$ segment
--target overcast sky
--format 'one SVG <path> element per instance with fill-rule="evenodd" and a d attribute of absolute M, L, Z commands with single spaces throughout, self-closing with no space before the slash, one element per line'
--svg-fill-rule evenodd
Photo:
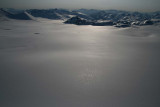
<path fill-rule="evenodd" d="M 160 0 L 0 0 L 0 7 L 4 8 L 8 7 L 6 8 L 63 8 L 72 9 L 79 8 L 96 9 L 118 9 L 123 10 L 140 11 L 159 11 L 160 9 Z"/>

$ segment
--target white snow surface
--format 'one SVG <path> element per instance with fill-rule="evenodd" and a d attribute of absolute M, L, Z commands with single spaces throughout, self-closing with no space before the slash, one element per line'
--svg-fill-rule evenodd
<path fill-rule="evenodd" d="M 23 21 L 13 20 L 0 22 L 0 88 L 0 107 L 160 107 L 160 77 L 160 26 L 145 26 L 134 28 L 123 28 L 121 29 L 108 26 L 82 26 L 63 24 L 62 21 L 40 20 L 38 21 Z"/>

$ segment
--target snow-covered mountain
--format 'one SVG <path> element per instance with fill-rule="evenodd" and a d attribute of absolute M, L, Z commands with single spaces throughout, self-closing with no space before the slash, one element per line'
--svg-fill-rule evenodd
<path fill-rule="evenodd" d="M 47 10 L 41 9 L 42 10 L 36 9 L 30 9 L 32 10 L 27 10 L 28 13 L 35 17 L 38 17 L 52 19 L 61 19 L 62 17 L 58 12 L 54 12 L 57 10 L 55 9 L 51 9 Z M 66 13 L 62 13 L 64 14 Z M 64 15 L 64 16 L 65 16 L 66 15 Z"/>
<path fill-rule="evenodd" d="M 1 19 L 2 17 L 20 20 L 32 20 L 38 17 L 56 20 L 68 20 L 64 23 L 83 25 L 95 25 L 100 26 L 113 25 L 117 27 L 127 27 L 135 25 L 150 25 L 155 24 L 160 22 L 160 12 L 144 13 L 136 12 L 132 12 L 116 10 L 104 10 L 86 9 L 71 10 L 61 9 L 33 9 L 23 10 L 9 9 L 0 9 L 0 15 Z"/>
<path fill-rule="evenodd" d="M 74 10 L 72 11 L 79 12 L 80 12 L 87 15 L 90 15 L 101 11 L 102 10 L 90 9 L 76 9 L 78 10 Z"/>
<path fill-rule="evenodd" d="M 81 11 L 81 12 L 86 14 L 87 12 L 90 14 L 87 14 L 90 19 L 92 20 L 92 24 L 91 24 L 92 26 L 94 22 L 96 26 L 97 25 L 101 25 L 103 26 L 110 25 L 114 25 L 116 27 L 128 27 L 136 25 L 141 25 L 139 26 L 146 25 L 150 25 L 155 24 L 160 22 L 160 12 L 147 13 L 133 12 L 124 11 L 114 10 L 103 10 L 95 12 L 95 10 L 93 13 L 89 12 L 90 10 L 81 9 L 79 10 L 75 10 L 77 11 Z M 69 22 L 72 23 L 73 25 L 73 22 Z M 101 21 L 101 23 L 98 22 Z M 75 25 L 77 23 L 76 21 Z M 70 19 L 69 21 L 71 21 Z"/>
<path fill-rule="evenodd" d="M 91 18 L 87 15 L 80 12 L 75 11 L 71 11 L 63 9 L 31 9 L 26 11 L 28 12 L 28 13 L 35 17 L 38 17 L 52 19 L 66 19 L 70 18 L 74 16 L 78 16 L 82 18 L 89 19 Z"/>
<path fill-rule="evenodd" d="M 4 8 L 2 9 L 10 13 L 15 14 L 21 13 L 25 11 L 24 9 L 20 9 L 8 8 Z"/>
<path fill-rule="evenodd" d="M 0 21 L 4 21 L 9 19 L 6 17 L 6 13 L 4 11 L 3 12 L 1 8 L 0 11 Z"/>
<path fill-rule="evenodd" d="M 9 12 L 3 9 L 0 9 L 0 12 L 1 16 L 12 19 L 23 20 L 31 20 L 31 19 L 28 15 L 28 13 L 27 15 L 25 11 L 15 14 Z"/>

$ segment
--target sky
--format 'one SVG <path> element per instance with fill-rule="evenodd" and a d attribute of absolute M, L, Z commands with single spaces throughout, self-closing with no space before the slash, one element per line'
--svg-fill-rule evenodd
<path fill-rule="evenodd" d="M 3 8 L 21 8 L 25 9 L 34 8 L 58 8 L 75 9 L 85 8 L 88 9 L 117 9 L 121 10 L 136 11 L 159 11 L 160 9 L 160 0 L 0 0 L 0 7 Z"/>

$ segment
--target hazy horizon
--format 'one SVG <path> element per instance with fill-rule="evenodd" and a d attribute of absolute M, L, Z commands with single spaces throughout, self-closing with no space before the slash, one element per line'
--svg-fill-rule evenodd
<path fill-rule="evenodd" d="M 160 1 L 158 0 L 147 0 L 149 1 L 141 0 L 93 0 L 95 1 L 89 0 L 54 0 L 44 0 L 46 1 L 38 0 L 26 0 L 28 1 L 15 0 L 9 1 L 11 0 L 1 0 L 0 3 L 0 7 L 3 8 L 8 8 L 25 9 L 42 9 L 55 8 L 72 9 L 83 9 L 81 8 L 88 9 L 97 9 L 108 10 L 113 9 L 117 10 L 134 11 L 151 12 L 156 11 L 160 11 L 160 6 L 159 8 Z"/>

